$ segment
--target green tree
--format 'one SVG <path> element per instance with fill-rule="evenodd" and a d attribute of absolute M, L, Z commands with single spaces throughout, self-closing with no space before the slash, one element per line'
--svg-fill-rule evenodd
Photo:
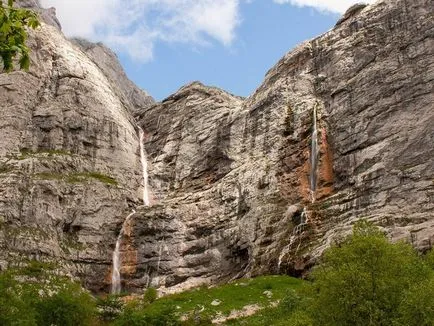
<path fill-rule="evenodd" d="M 67 278 L 54 275 L 52 268 L 49 264 L 45 264 L 37 262 L 29 262 L 27 268 L 6 271 L 0 273 L 0 325 L 5 326 L 21 326 L 72 325 L 76 326 L 85 325 L 90 325 L 96 313 L 95 304 L 94 300 L 88 292 L 82 289 L 80 285 L 71 281 Z"/>
<path fill-rule="evenodd" d="M 26 27 L 34 29 L 40 26 L 37 14 L 30 10 L 13 7 L 14 0 L 8 0 L 5 5 L 2 0 L 0 0 L 0 57 L 3 64 L 3 70 L 10 73 L 14 68 L 14 64 L 13 60 L 18 56 L 19 67 L 24 70 L 28 70 L 30 64 L 29 49 L 25 44 L 27 37 Z"/>
<path fill-rule="evenodd" d="M 77 326 L 85 326 L 90 325 L 96 314 L 94 301 L 92 297 L 77 284 L 63 279 L 62 281 L 58 282 L 56 287 L 48 292 L 47 294 L 37 299 L 34 304 L 36 315 L 37 325 L 41 326 L 48 325 Z"/>
<path fill-rule="evenodd" d="M 434 279 L 432 276 L 430 279 L 419 284 L 414 284 L 406 294 L 401 302 L 398 312 L 398 317 L 394 325 L 405 326 L 434 326 Z"/>
<path fill-rule="evenodd" d="M 392 325 L 392 321 L 398 317 L 400 309 L 403 313 L 410 311 L 402 304 L 407 292 L 415 285 L 428 280 L 432 272 L 411 246 L 402 242 L 391 244 L 388 240 L 377 228 L 365 221 L 361 221 L 355 225 L 353 235 L 340 244 L 327 250 L 320 265 L 312 273 L 313 278 L 312 299 L 310 310 L 316 325 L 338 325 L 342 326 L 351 325 L 369 326 Z M 410 292 L 409 297 L 414 297 Z M 415 288 L 416 293 L 419 288 Z"/>
<path fill-rule="evenodd" d="M 9 272 L 4 272 L 0 274 L 0 325 L 8 326 L 9 325 L 36 326 L 35 313 L 34 309 L 33 309 L 24 295 L 20 295 L 19 287 L 19 283 L 15 280 L 13 275 Z"/>

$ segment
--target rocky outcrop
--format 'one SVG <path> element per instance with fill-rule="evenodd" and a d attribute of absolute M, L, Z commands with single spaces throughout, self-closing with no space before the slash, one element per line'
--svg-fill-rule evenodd
<path fill-rule="evenodd" d="M 348 232 L 353 222 L 364 217 L 383 227 L 393 240 L 406 238 L 421 250 L 429 249 L 434 236 L 433 132 L 434 118 L 433 104 L 434 50 L 432 0 L 403 1 L 378 1 L 374 6 L 359 6 L 346 15 L 333 30 L 313 40 L 303 43 L 280 60 L 267 74 L 264 82 L 251 97 L 242 99 L 198 83 L 187 85 L 162 102 L 141 111 L 137 117 L 147 136 L 145 146 L 150 159 L 150 176 L 154 206 L 137 211 L 129 240 L 135 260 L 125 272 L 127 283 L 132 289 L 151 284 L 170 291 L 207 282 L 219 282 L 244 275 L 283 272 L 299 275 L 319 257 L 325 247 Z M 319 150 L 318 178 L 313 203 L 310 184 L 312 123 L 314 107 L 317 111 Z"/>
<path fill-rule="evenodd" d="M 0 136 L 0 266 L 4 268 L 33 259 L 57 262 L 63 271 L 83 279 L 88 287 L 97 290 L 104 286 L 102 275 L 110 275 L 111 257 L 115 239 L 125 216 L 139 202 L 142 179 L 137 129 L 129 110 L 129 106 L 111 81 L 93 61 L 76 46 L 72 44 L 54 27 L 44 24 L 41 28 L 33 32 L 29 40 L 32 49 L 31 68 L 28 73 L 19 71 L 0 75 L 0 105 L 1 109 Z"/>
<path fill-rule="evenodd" d="M 15 0 L 14 4 L 15 6 L 33 10 L 37 12 L 38 12 L 40 19 L 46 23 L 55 27 L 59 30 L 61 30 L 61 25 L 56 16 L 56 12 L 55 8 L 46 8 L 48 9 L 42 8 L 42 7 L 39 0 Z"/>
<path fill-rule="evenodd" d="M 111 50 L 101 43 L 93 43 L 83 39 L 76 38 L 71 41 L 78 45 L 101 70 L 109 80 L 113 86 L 113 89 L 121 99 L 124 105 L 126 105 L 131 112 L 135 112 L 137 109 L 149 106 L 154 103 L 154 99 L 143 90 L 137 87 L 126 75 L 118 60 L 116 54 Z"/>
<path fill-rule="evenodd" d="M 126 224 L 121 249 L 123 287 L 137 292 L 147 286 L 158 286 L 162 292 L 171 292 L 205 283 L 222 282 L 233 278 L 269 273 L 286 273 L 300 275 L 313 264 L 327 246 L 349 232 L 354 221 L 366 217 L 385 229 L 392 240 L 407 239 L 422 251 L 430 248 L 434 235 L 434 129 L 433 91 L 434 55 L 432 0 L 389 0 L 370 6 L 357 6 L 348 11 L 333 30 L 313 40 L 305 42 L 284 56 L 267 74 L 263 83 L 252 95 L 245 99 L 196 82 L 187 85 L 160 103 L 152 103 L 148 95 L 131 84 L 115 63 L 115 55 L 105 47 L 81 41 L 71 44 L 55 28 L 45 25 L 32 36 L 32 71 L 0 75 L 0 136 L 0 265 L 4 268 L 27 258 L 57 261 L 63 270 L 81 278 L 91 290 L 107 290 L 110 284 L 111 256 L 122 222 L 134 206 L 137 211 Z M 143 182 L 135 120 L 143 130 L 151 192 L 151 207 L 139 206 Z M 312 130 L 315 110 L 318 129 L 318 165 L 312 168 Z M 310 182 L 313 169 L 317 176 L 314 193 Z"/>

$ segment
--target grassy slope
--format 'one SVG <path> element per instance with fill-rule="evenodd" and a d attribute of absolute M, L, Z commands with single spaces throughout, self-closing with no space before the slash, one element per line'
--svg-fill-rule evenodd
<path fill-rule="evenodd" d="M 161 311 L 169 306 L 174 307 L 179 315 L 189 314 L 195 310 L 203 310 L 203 313 L 209 316 L 214 317 L 220 314 L 227 315 L 234 310 L 240 310 L 247 305 L 257 304 L 265 308 L 270 307 L 271 303 L 282 299 L 289 288 L 296 290 L 301 287 L 304 281 L 286 276 L 264 276 L 253 279 L 242 279 L 222 286 L 209 288 L 203 287 L 177 294 L 164 297 L 157 300 L 145 309 L 150 312 Z M 244 321 L 241 325 L 264 325 L 256 322 L 253 318 L 251 323 L 245 324 Z M 274 314 L 275 309 L 265 309 L 264 313 Z M 221 301 L 220 305 L 214 306 L 211 304 L 215 300 Z M 270 299 L 263 291 L 271 291 L 272 295 Z M 260 316 L 257 322 L 262 322 Z"/>

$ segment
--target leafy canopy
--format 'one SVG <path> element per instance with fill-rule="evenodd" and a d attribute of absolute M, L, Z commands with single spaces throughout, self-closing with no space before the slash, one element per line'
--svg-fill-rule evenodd
<path fill-rule="evenodd" d="M 11 269 L 7 271 L 0 272 L 0 325 L 9 326 L 41 326 L 52 325 L 75 326 L 85 326 L 90 325 L 96 314 L 95 302 L 89 293 L 81 288 L 79 284 L 72 282 L 68 278 L 55 275 L 50 264 L 46 264 L 39 262 L 31 261 L 26 268 L 18 269 Z"/>
<path fill-rule="evenodd" d="M 364 220 L 355 225 L 352 236 L 348 238 L 341 244 L 331 247 L 325 254 L 322 263 L 313 271 L 313 299 L 311 303 L 312 316 L 316 325 L 358 325 L 362 326 L 399 325 L 434 325 L 430 323 L 425 323 L 425 311 L 431 319 L 433 315 L 434 301 L 428 299 L 434 294 L 433 290 L 424 297 L 419 295 L 423 289 L 434 290 L 432 279 L 432 271 L 427 264 L 410 245 L 402 242 L 391 244 L 378 228 Z M 420 307 L 419 312 L 415 311 L 415 307 Z M 415 324 L 416 317 L 419 318 Z"/>
<path fill-rule="evenodd" d="M 14 64 L 13 60 L 18 56 L 20 69 L 28 70 L 30 65 L 29 50 L 25 43 L 27 38 L 26 26 L 27 27 L 34 29 L 40 26 L 37 14 L 29 9 L 13 8 L 14 0 L 7 0 L 6 4 L 1 0 L 0 1 L 0 57 L 3 64 L 3 70 L 10 73 L 14 68 Z"/>

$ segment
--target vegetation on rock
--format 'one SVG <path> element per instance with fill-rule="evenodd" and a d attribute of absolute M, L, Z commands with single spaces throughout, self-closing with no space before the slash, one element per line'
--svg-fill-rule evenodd
<path fill-rule="evenodd" d="M 170 326 L 209 325 L 213 322 L 230 325 L 287 325 L 292 326 L 353 325 L 434 326 L 434 252 L 422 257 L 408 244 L 403 242 L 391 243 L 381 231 L 364 220 L 355 225 L 353 234 L 327 250 L 318 266 L 311 272 L 311 281 L 304 281 L 285 276 L 264 276 L 253 279 L 242 279 L 222 286 L 209 288 L 205 286 L 181 293 L 158 298 L 155 289 L 148 289 L 143 296 L 127 300 L 118 296 L 109 296 L 95 300 L 78 285 L 54 274 L 55 266 L 31 261 L 25 269 L 7 271 L 0 274 L 0 325 L 42 325 L 141 325 Z M 255 307 L 247 314 L 241 314 L 246 307 Z"/>
<path fill-rule="evenodd" d="M 42 326 L 49 325 L 81 326 L 89 325 L 94 316 L 95 309 L 94 300 L 88 292 L 82 289 L 80 285 L 69 280 L 68 278 L 56 275 L 53 265 L 32 261 L 25 268 L 9 270 L 0 274 L 0 325 L 8 326 L 13 325 Z"/>
<path fill-rule="evenodd" d="M 290 293 L 282 300 L 277 308 L 265 310 L 254 316 L 243 320 L 235 321 L 234 325 L 300 325 L 343 326 L 350 325 L 371 326 L 390 325 L 399 326 L 434 325 L 434 291 L 433 252 L 429 253 L 426 257 L 422 257 L 408 244 L 403 242 L 391 243 L 379 229 L 364 220 L 354 226 L 353 234 L 340 243 L 336 244 L 326 251 L 321 261 L 311 274 L 311 282 L 306 282 L 304 288 L 298 293 Z"/>

